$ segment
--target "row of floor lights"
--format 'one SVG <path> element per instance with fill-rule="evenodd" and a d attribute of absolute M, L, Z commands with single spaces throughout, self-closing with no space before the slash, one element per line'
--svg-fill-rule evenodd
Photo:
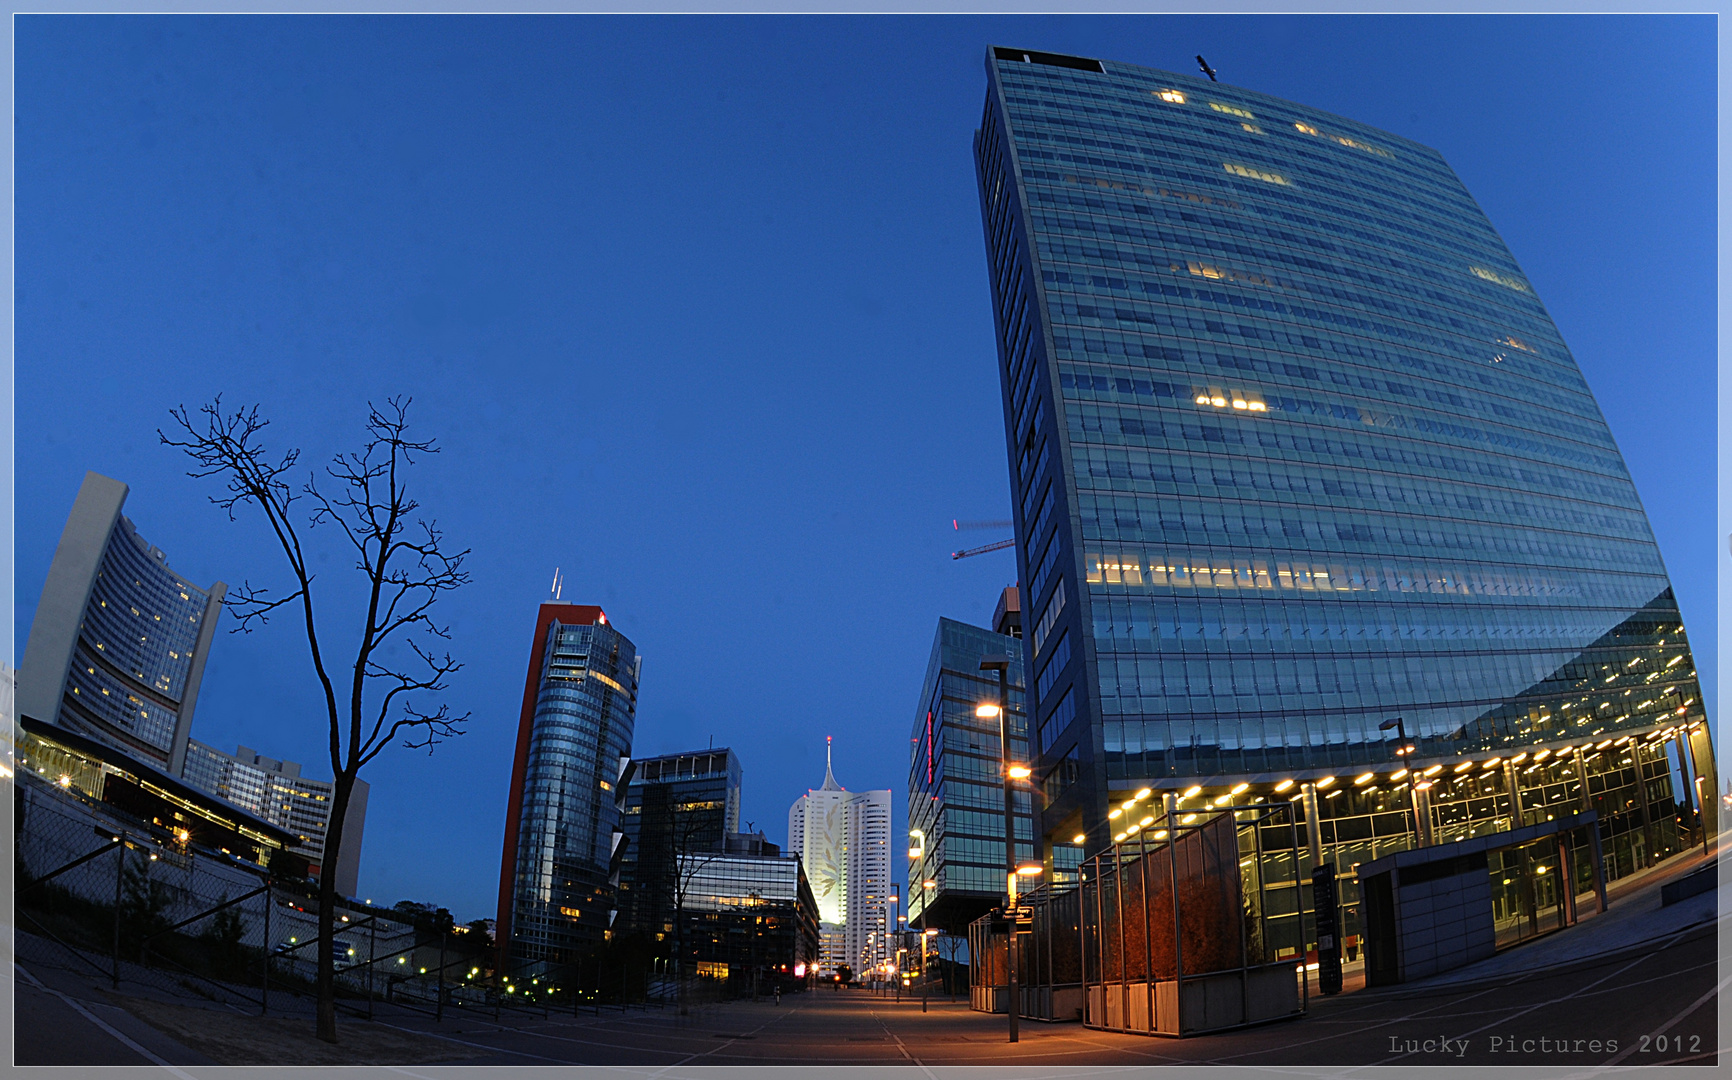
<path fill-rule="evenodd" d="M 1597 743 L 1585 743 L 1579 747 L 1543 748 L 1531 754 L 1534 767 L 1552 755 L 1560 758 L 1574 751 L 1600 750 L 1633 741 L 1635 736 L 1627 735 L 1616 740 L 1607 739 Z M 1434 778 L 1447 767 L 1438 762 L 1414 774 L 1407 781 L 1417 791 L 1425 791 L 1434 786 Z M 1108 813 L 1108 819 L 1116 821 L 1154 793 L 1145 787 Z M 1477 764 L 1485 771 L 1491 771 L 1505 761 L 1500 755 L 1481 761 L 1463 760 L 1452 769 L 1452 775 L 1459 776 L 1468 772 Z M 1114 835 L 1114 843 L 1123 842 L 1154 822 L 1154 815 L 1146 815 Z M 1251 786 L 1242 782 L 1212 801 L 1215 808 L 1224 807 Z M 1176 807 L 1201 793 L 1201 786 L 1194 785 L 1176 796 Z M 1657 741 L 1677 733 L 1680 728 L 1670 727 L 1649 734 L 1649 741 Z M 1336 776 L 1325 776 L 1312 782 L 1315 788 L 1322 791 L 1336 784 Z M 1364 787 L 1376 778 L 1375 770 L 1355 777 L 1353 786 Z M 1287 777 L 1273 786 L 1276 793 L 1285 792 L 1294 786 L 1295 780 Z M 1406 767 L 1389 775 L 1391 783 L 1399 783 L 1411 773 Z M 1508 764 L 1517 765 L 1529 758 L 1525 751 L 1510 758 Z M 1185 814 L 1180 823 L 1188 825 L 1197 819 L 1198 813 Z M 1079 833 L 1072 839 L 1075 844 L 1085 844 L 1087 833 Z M 1345 788 L 1327 792 L 1326 798 L 1334 798 Z M 1697 721 L 1682 730 L 1693 731 L 1701 722 Z M 1155 833 L 1155 839 L 1165 839 L 1166 830 Z"/>

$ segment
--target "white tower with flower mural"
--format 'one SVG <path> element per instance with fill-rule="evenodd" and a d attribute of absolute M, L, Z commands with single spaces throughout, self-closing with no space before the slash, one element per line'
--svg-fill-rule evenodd
<path fill-rule="evenodd" d="M 826 738 L 826 775 L 821 788 L 809 790 L 792 804 L 789 815 L 788 849 L 800 856 L 818 906 L 821 939 L 820 970 L 827 975 L 846 962 L 856 973 L 863 973 L 862 958 L 884 934 L 883 915 L 889 889 L 889 790 L 850 793 L 834 780 L 830 738 Z"/>

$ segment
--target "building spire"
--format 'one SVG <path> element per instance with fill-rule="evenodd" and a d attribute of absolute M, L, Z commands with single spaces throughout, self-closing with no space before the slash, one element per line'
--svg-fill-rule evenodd
<path fill-rule="evenodd" d="M 834 780 L 831 762 L 831 746 L 833 737 L 826 736 L 826 775 L 825 780 L 820 790 L 845 790 Z"/>

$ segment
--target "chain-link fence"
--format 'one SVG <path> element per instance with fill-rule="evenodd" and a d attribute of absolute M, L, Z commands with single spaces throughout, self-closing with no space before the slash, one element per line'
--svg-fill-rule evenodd
<path fill-rule="evenodd" d="M 19 946 L 34 959 L 65 963 L 108 978 L 115 988 L 132 981 L 172 994 L 195 996 L 268 1012 L 273 998 L 313 996 L 318 964 L 316 886 L 310 881 L 272 880 L 265 869 L 224 852 L 193 847 L 186 832 L 131 818 L 106 805 L 86 798 L 71 784 L 47 783 L 25 773 L 15 783 L 17 912 L 19 928 L 34 939 Z M 446 1005 L 495 1006 L 488 989 L 464 983 L 482 972 L 474 950 L 452 945 L 450 933 L 425 933 L 396 913 L 346 905 L 338 912 L 333 948 L 339 1006 L 351 1012 L 370 1012 L 375 1001 L 388 1000 L 439 1014 Z"/>

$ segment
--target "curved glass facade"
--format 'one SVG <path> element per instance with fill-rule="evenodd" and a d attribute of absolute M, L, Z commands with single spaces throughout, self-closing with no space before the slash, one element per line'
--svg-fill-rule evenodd
<path fill-rule="evenodd" d="M 1440 154 L 1396 135 L 1263 94 L 1129 65 L 1000 49 L 988 54 L 989 89 L 976 151 L 995 311 L 1038 748 L 1047 774 L 1074 753 L 1081 783 L 1049 784 L 1045 832 L 1103 820 L 1110 790 L 1235 784 L 1576 744 L 1703 719 L 1693 661 L 1654 537 L 1615 443 L 1573 357 L 1508 249 Z"/>
<path fill-rule="evenodd" d="M 213 619 L 218 609 L 210 595 L 171 570 L 136 532 L 129 520 L 121 517 L 108 538 L 79 626 L 62 702 L 62 714 L 74 730 L 93 731 L 162 763 L 173 757 L 177 728 L 207 611 Z"/>
<path fill-rule="evenodd" d="M 514 791 L 515 846 L 509 853 L 509 936 L 511 957 L 520 964 L 568 963 L 578 952 L 602 940 L 613 920 L 615 892 L 611 865 L 620 818 L 618 783 L 623 762 L 630 752 L 639 664 L 634 645 L 601 617 L 592 624 L 566 624 L 555 618 L 547 623 L 525 746 L 521 746 L 520 781 Z"/>

